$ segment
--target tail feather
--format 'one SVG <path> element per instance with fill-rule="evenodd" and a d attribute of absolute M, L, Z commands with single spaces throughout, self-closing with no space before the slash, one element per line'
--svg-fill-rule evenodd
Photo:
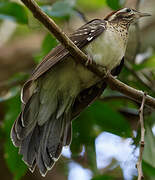
<path fill-rule="evenodd" d="M 20 114 L 17 119 L 14 123 L 12 128 L 11 131 L 11 138 L 13 143 L 15 147 L 19 147 L 20 145 L 20 139 L 17 137 L 16 124 L 18 120 L 19 117 L 20 119 L 21 114 Z"/>
<path fill-rule="evenodd" d="M 66 133 L 65 131 L 66 136 L 64 142 L 63 146 L 64 145 L 65 146 L 69 146 L 71 142 L 72 138 L 72 125 L 70 122 L 66 129 Z"/>
<path fill-rule="evenodd" d="M 72 139 L 72 122 L 67 120 L 70 119 L 71 119 L 71 113 L 66 113 L 68 114 L 65 114 L 64 118 L 66 122 L 64 133 L 63 145 L 66 146 L 70 145 L 70 143 Z"/>
<path fill-rule="evenodd" d="M 62 77 L 57 76 L 57 71 L 53 69 L 47 77 L 45 73 L 44 77 L 39 79 L 35 82 L 32 81 L 25 85 L 23 89 L 23 95 L 22 97 L 23 103 L 22 111 L 13 126 L 11 133 L 12 140 L 15 146 L 19 147 L 19 153 L 23 155 L 23 159 L 28 166 L 31 171 L 35 171 L 34 170 L 36 166 L 39 168 L 40 172 L 44 177 L 48 170 L 52 168 L 56 161 L 60 156 L 63 146 L 70 144 L 71 138 L 71 107 L 74 102 L 74 98 L 77 91 L 64 83 L 61 79 Z M 53 78 L 53 73 L 54 73 L 57 78 Z M 69 79 L 68 79 L 68 83 L 72 83 Z M 66 77 L 69 78 L 71 77 L 69 76 Z M 24 93 L 26 91 L 28 93 Z"/>
<path fill-rule="evenodd" d="M 37 158 L 37 162 L 36 163 L 42 176 L 45 176 L 47 172 L 47 169 L 45 165 L 45 162 L 44 162 L 42 153 L 40 152 L 38 157 Z"/>
<path fill-rule="evenodd" d="M 37 165 L 39 169 L 42 176 L 45 176 L 48 170 L 52 168 L 55 163 L 55 161 L 59 158 L 62 151 L 63 146 L 68 145 L 70 144 L 71 138 L 71 125 L 70 116 L 71 101 L 70 99 L 70 103 L 67 103 L 67 107 L 66 108 L 62 107 L 61 108 L 60 102 L 57 106 L 58 109 L 64 110 L 64 112 L 59 114 L 59 116 L 57 116 L 57 114 L 58 110 L 51 114 L 50 118 L 49 119 L 45 121 L 43 125 L 40 125 L 37 118 L 35 114 L 36 112 L 33 106 L 36 105 L 32 103 L 35 102 L 33 101 L 38 102 L 34 99 L 38 97 L 34 95 L 32 98 L 30 98 L 23 111 L 15 122 L 12 129 L 11 134 L 11 136 L 15 146 L 19 147 L 19 153 L 23 155 L 23 161 L 28 165 L 30 170 L 33 172 L 36 166 Z M 66 111 L 68 104 L 70 108 Z M 23 123 L 21 122 L 26 119 L 27 121 Z M 33 109 L 34 111 L 32 111 L 32 107 Z M 30 113 L 34 112 L 34 114 Z"/>
<path fill-rule="evenodd" d="M 27 163 L 25 164 L 28 164 L 29 167 L 33 167 L 34 162 L 35 164 L 36 159 L 36 155 L 39 145 L 39 138 L 40 140 L 39 133 L 39 127 L 36 125 L 35 129 L 23 140 L 21 141 L 20 150 L 19 148 L 19 153 L 23 155 L 23 161 Z"/>
<path fill-rule="evenodd" d="M 21 118 L 23 127 L 33 128 L 32 127 L 31 125 L 35 123 L 34 122 L 36 119 L 38 114 L 38 110 L 40 105 L 39 98 L 39 92 L 35 92 L 31 97 L 26 104 L 22 113 L 22 117 Z"/>

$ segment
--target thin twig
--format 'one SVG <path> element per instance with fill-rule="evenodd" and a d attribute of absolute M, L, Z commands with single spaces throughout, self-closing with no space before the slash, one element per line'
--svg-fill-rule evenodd
<path fill-rule="evenodd" d="M 34 17 L 38 19 L 54 36 L 64 45 L 66 49 L 68 49 L 70 53 L 79 63 L 84 64 L 88 61 L 88 59 L 86 55 L 70 40 L 60 28 L 56 25 L 54 21 L 45 14 L 35 2 L 34 0 L 21 0 L 31 11 L 33 13 Z M 98 69 L 95 64 L 90 64 L 85 68 L 87 68 L 102 79 L 104 78 L 105 79 L 106 78 L 108 84 L 116 90 L 138 101 L 142 101 L 143 96 L 143 92 L 137 90 L 128 86 L 116 79 L 111 75 L 106 73 L 105 71 L 101 70 Z M 155 98 L 148 96 L 147 96 L 146 100 L 146 104 L 151 107 L 155 109 Z"/>
<path fill-rule="evenodd" d="M 141 136 L 140 145 L 139 152 L 139 156 L 137 164 L 138 176 L 138 180 L 140 180 L 144 179 L 142 168 L 142 159 L 144 148 L 144 143 L 145 145 L 144 138 L 145 132 L 144 123 L 143 114 L 145 101 L 147 96 L 146 95 L 144 92 L 143 97 L 143 98 L 140 109 L 139 110 L 140 123 L 141 127 Z"/>
<path fill-rule="evenodd" d="M 105 96 L 101 96 L 97 99 L 104 102 L 106 101 L 115 100 L 125 100 L 130 101 L 136 103 L 138 102 L 136 101 L 132 98 L 131 98 L 128 96 L 126 96 L 122 94 L 117 94 L 119 95 L 113 95 Z"/>
<path fill-rule="evenodd" d="M 102 101 L 107 101 L 116 99 L 117 101 L 117 99 L 130 100 L 135 102 L 133 99 L 127 96 L 120 94 L 119 95 L 115 95 L 103 96 L 102 98 L 102 96 L 98 99 Z"/>
<path fill-rule="evenodd" d="M 133 69 L 131 63 L 130 65 L 128 58 L 126 62 L 125 60 L 125 66 L 134 76 L 135 77 L 145 86 L 147 87 L 154 92 L 155 92 L 155 90 L 153 86 L 152 82 L 147 79 L 142 72 L 135 72 Z"/>
<path fill-rule="evenodd" d="M 139 90 L 137 90 L 125 84 L 117 79 L 115 79 L 112 75 L 108 75 L 106 79 L 106 81 L 111 88 L 112 89 L 122 93 L 122 94 L 126 94 L 124 95 L 128 96 L 138 102 L 142 102 L 144 92 Z M 147 95 L 145 99 L 145 101 L 146 105 L 147 105 L 155 109 L 155 98 L 151 97 L 152 96 Z"/>
<path fill-rule="evenodd" d="M 83 12 L 76 8 L 73 9 L 78 13 L 78 14 L 81 19 L 86 23 L 88 22 L 88 20 Z"/>

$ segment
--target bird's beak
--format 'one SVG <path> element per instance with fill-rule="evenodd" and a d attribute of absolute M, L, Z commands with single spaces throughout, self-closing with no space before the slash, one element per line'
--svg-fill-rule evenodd
<path fill-rule="evenodd" d="M 144 13 L 138 12 L 138 14 L 139 18 L 149 16 L 150 16 L 152 15 L 148 13 Z"/>

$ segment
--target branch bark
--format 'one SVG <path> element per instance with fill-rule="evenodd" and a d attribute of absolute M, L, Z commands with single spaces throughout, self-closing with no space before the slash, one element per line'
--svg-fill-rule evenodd
<path fill-rule="evenodd" d="M 139 90 L 137 90 L 131 87 L 116 79 L 111 75 L 108 75 L 106 79 L 107 80 L 106 82 L 108 83 L 111 88 L 111 89 L 116 90 L 137 101 L 138 102 L 142 102 L 144 92 Z M 151 97 L 152 96 L 147 95 L 145 99 L 145 104 L 155 109 L 155 98 Z"/>
<path fill-rule="evenodd" d="M 52 19 L 47 16 L 35 2 L 34 0 L 21 0 L 30 10 L 33 14 L 33 16 L 41 22 L 65 47 L 76 60 L 78 60 L 78 62 L 85 65 L 85 64 L 88 60 L 87 56 L 68 38 L 65 34 L 55 23 Z M 85 68 L 87 68 L 98 76 L 103 79 L 106 78 L 106 82 L 114 89 L 136 100 L 141 102 L 143 98 L 143 92 L 137 90 L 126 85 L 118 80 L 117 80 L 111 75 L 106 73 L 105 71 L 101 70 L 98 69 L 95 64 L 90 64 Z M 151 107 L 155 109 L 155 98 L 148 96 L 146 98 L 146 104 Z"/>
<path fill-rule="evenodd" d="M 139 152 L 139 156 L 137 164 L 138 176 L 138 180 L 140 180 L 144 179 L 142 168 L 142 159 L 144 148 L 145 143 L 144 140 L 145 131 L 144 126 L 144 120 L 143 116 L 144 106 L 146 98 L 146 94 L 144 92 L 143 97 L 143 98 L 140 109 L 139 110 L 140 123 L 141 127 L 141 136 L 140 145 Z"/>

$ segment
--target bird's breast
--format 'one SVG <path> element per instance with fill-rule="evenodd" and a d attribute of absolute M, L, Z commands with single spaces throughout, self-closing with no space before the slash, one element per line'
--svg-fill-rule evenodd
<path fill-rule="evenodd" d="M 109 70 L 111 70 L 121 63 L 120 62 L 123 57 L 125 53 L 126 48 L 127 36 L 125 31 L 117 31 L 112 27 L 108 27 L 100 36 L 86 47 L 85 50 L 92 58 L 96 63 L 101 65 L 105 67 Z"/>

